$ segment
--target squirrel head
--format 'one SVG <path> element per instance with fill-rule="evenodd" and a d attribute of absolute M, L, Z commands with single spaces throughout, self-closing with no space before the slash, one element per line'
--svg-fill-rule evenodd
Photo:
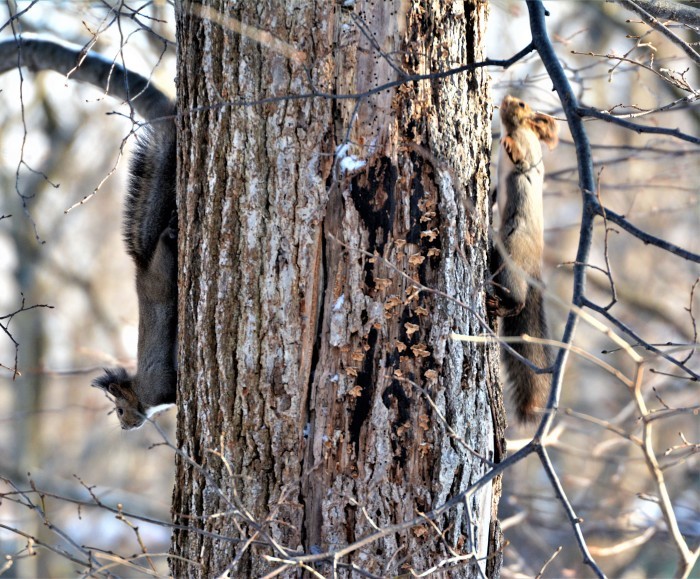
<path fill-rule="evenodd" d="M 521 127 L 527 128 L 531 130 L 537 135 L 538 139 L 547 144 L 550 150 L 554 148 L 558 143 L 558 122 L 552 117 L 543 113 L 534 112 L 528 104 L 517 98 L 506 94 L 500 106 L 500 116 L 503 129 L 505 133 L 509 134 Z"/>
<path fill-rule="evenodd" d="M 93 380 L 91 385 L 101 389 L 110 394 L 114 398 L 115 407 L 122 429 L 126 430 L 130 430 L 138 428 L 144 423 L 146 414 L 139 401 L 134 389 L 134 377 L 128 374 L 124 368 L 119 367 L 114 369 L 105 369 L 105 374 Z"/>

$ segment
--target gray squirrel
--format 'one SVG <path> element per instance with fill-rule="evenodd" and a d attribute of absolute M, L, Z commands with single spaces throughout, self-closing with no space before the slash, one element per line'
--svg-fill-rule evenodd
<path fill-rule="evenodd" d="M 524 101 L 507 95 L 500 106 L 501 134 L 497 174 L 497 200 L 501 224 L 491 256 L 492 288 L 489 306 L 502 320 L 502 336 L 518 337 L 524 334 L 537 338 L 547 338 L 547 326 L 541 289 L 529 283 L 529 279 L 541 281 L 543 247 L 543 211 L 542 196 L 544 176 L 543 155 L 540 140 L 553 149 L 558 142 L 556 120 L 548 115 L 536 113 Z M 550 377 L 547 373 L 538 374 L 506 351 L 503 361 L 511 385 L 518 419 L 522 422 L 533 421 L 537 416 L 537 410 L 545 407 L 549 391 Z M 522 342 L 509 344 L 515 351 L 538 367 L 544 369 L 552 365 L 553 359 L 551 348 L 536 343 Z M 503 249 L 507 254 L 507 258 L 502 255 Z"/>
<path fill-rule="evenodd" d="M 177 283 L 177 220 L 175 186 L 176 158 L 175 105 L 147 79 L 95 54 L 84 52 L 81 48 L 39 38 L 22 36 L 0 42 L 0 73 L 22 66 L 34 71 L 53 70 L 74 79 L 95 85 L 110 95 L 128 102 L 150 125 L 139 140 L 131 163 L 129 188 L 125 203 L 124 236 L 128 252 L 136 264 L 136 287 L 139 307 L 138 364 L 136 374 L 131 375 L 124 368 L 106 369 L 104 374 L 93 381 L 92 385 L 108 392 L 114 397 L 117 414 L 122 428 L 128 430 L 140 427 L 147 417 L 176 401 Z"/>

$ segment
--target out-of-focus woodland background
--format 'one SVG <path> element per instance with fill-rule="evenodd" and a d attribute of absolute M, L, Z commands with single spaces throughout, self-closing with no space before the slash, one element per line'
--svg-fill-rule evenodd
<path fill-rule="evenodd" d="M 135 432 L 121 432 L 108 398 L 88 384 L 103 366 L 135 364 L 137 312 L 132 265 L 121 240 L 121 212 L 130 153 L 135 142 L 128 107 L 54 73 L 23 73 L 24 82 L 16 71 L 0 76 L 0 319 L 18 345 L 3 332 L 0 337 L 0 473 L 24 491 L 35 487 L 61 498 L 26 495 L 42 512 L 4 498 L 0 504 L 0 555 L 14 558 L 0 564 L 5 577 L 71 576 L 77 567 L 64 554 L 28 547 L 27 535 L 72 554 L 80 544 L 103 549 L 102 562 L 148 549 L 156 573 L 167 574 L 169 504 L 173 479 L 173 453 L 150 424 Z M 639 448 L 612 429 L 637 434 L 638 410 L 627 387 L 603 369 L 575 354 L 568 364 L 560 415 L 551 440 L 557 469 L 579 515 L 593 555 L 610 577 L 656 577 L 673 575 L 677 557 L 655 500 L 655 487 Z M 582 103 L 598 108 L 632 112 L 657 108 L 687 96 L 688 102 L 635 120 L 700 136 L 700 93 L 685 91 L 663 77 L 665 68 L 700 91 L 700 71 L 677 47 L 613 3 L 560 1 L 548 3 L 550 36 Z M 665 136 L 640 134 L 600 121 L 586 123 L 600 175 L 600 194 L 605 206 L 628 217 L 638 227 L 695 253 L 700 252 L 700 146 Z M 617 301 L 610 311 L 643 339 L 684 361 L 700 373 L 699 353 L 687 346 L 697 340 L 695 319 L 700 317 L 699 266 L 636 240 L 614 226 L 608 231 L 599 225 L 590 263 L 612 272 Z M 152 78 L 165 92 L 174 93 L 174 37 L 172 5 L 163 1 L 122 8 L 120 16 L 105 2 L 65 2 L 14 5 L 13 12 L 29 8 L 13 23 L 16 32 L 35 32 L 83 45 L 93 36 L 97 40 L 92 49 Z M 667 413 L 654 422 L 654 441 L 681 530 L 692 547 L 700 540 L 698 383 L 674 365 L 640 348 L 647 361 L 643 388 L 650 409 L 696 409 Z M 535 457 L 506 472 L 500 515 L 507 540 L 504 576 L 535 575 L 560 545 L 564 548 L 545 571 L 545 576 L 585 575 L 570 526 Z M 559 147 L 548 155 L 545 194 L 545 280 L 552 295 L 569 302 L 581 204 L 574 151 L 567 128 L 562 121 Z M 535 52 L 508 70 L 491 69 L 493 102 L 498 103 L 507 92 L 521 97 L 538 110 L 561 117 L 561 108 Z M 492 1 L 487 55 L 507 59 L 530 41 L 525 2 Z M 630 375 L 632 364 L 603 333 L 582 322 L 574 344 Z M 603 271 L 589 270 L 589 295 L 604 307 L 611 301 L 610 281 Z M 550 299 L 547 303 L 552 338 L 560 337 L 566 310 Z M 81 507 L 73 501 L 97 502 L 167 524 L 120 518 L 103 507 Z M 157 418 L 166 436 L 174 437 L 175 409 Z M 514 448 L 533 431 L 510 427 L 509 448 Z M 1 38 L 11 37 L 8 8 L 0 7 Z M 673 30 L 692 41 L 699 38 L 678 27 Z M 135 568 L 120 567 L 118 574 L 135 575 Z M 14 490 L 6 481 L 0 481 L 0 493 Z M 50 305 L 16 313 L 23 306 Z M 494 144 L 500 128 L 494 118 Z"/>

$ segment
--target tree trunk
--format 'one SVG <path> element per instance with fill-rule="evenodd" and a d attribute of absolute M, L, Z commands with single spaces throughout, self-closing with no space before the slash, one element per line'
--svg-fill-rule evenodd
<path fill-rule="evenodd" d="M 411 280 L 450 295 L 485 318 L 484 286 L 488 271 L 488 172 L 491 106 L 487 94 L 487 75 L 480 70 L 436 80 L 411 81 L 362 99 L 279 98 L 310 93 L 359 94 L 406 74 L 425 74 L 481 59 L 487 3 L 323 2 L 260 0 L 253 2 L 213 2 L 213 9 L 183 2 L 178 14 L 180 285 L 180 356 L 178 444 L 188 459 L 179 456 L 173 506 L 175 522 L 208 532 L 177 531 L 173 538 L 173 575 L 211 577 L 231 568 L 231 576 L 261 576 L 283 565 L 269 560 L 337 550 L 383 528 L 412 519 L 435 508 L 479 479 L 488 466 L 465 449 L 465 444 L 491 461 L 501 459 L 503 411 L 497 383 L 497 349 L 450 340 L 450 332 L 484 333 L 473 313 L 451 300 L 419 289 Z M 338 573 L 350 575 L 348 564 L 380 576 L 424 571 L 457 554 L 475 553 L 496 575 L 498 567 L 496 509 L 501 487 L 496 483 L 434 521 L 383 535 L 338 560 Z M 441 567 L 454 577 L 479 575 L 472 561 Z M 312 564 L 323 575 L 333 572 L 329 563 Z"/>

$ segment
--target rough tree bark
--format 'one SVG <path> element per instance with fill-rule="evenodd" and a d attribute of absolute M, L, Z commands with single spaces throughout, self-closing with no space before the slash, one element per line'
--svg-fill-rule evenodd
<path fill-rule="evenodd" d="M 178 443 L 192 462 L 179 456 L 173 505 L 174 521 L 227 538 L 183 530 L 173 536 L 173 575 L 215 576 L 234 564 L 233 576 L 261 576 L 280 565 L 263 559 L 335 550 L 385 527 L 411 519 L 438 506 L 476 481 L 487 467 L 452 436 L 425 397 L 428 393 L 451 428 L 476 452 L 496 462 L 502 450 L 503 410 L 497 384 L 497 349 L 450 341 L 450 332 L 483 333 L 471 311 L 435 294 L 420 291 L 387 263 L 421 283 L 459 299 L 485 318 L 484 283 L 487 276 L 488 176 L 491 107 L 487 95 L 487 75 L 480 71 L 434 80 L 406 83 L 358 101 L 317 97 L 221 107 L 222 101 L 255 101 L 315 91 L 338 94 L 361 93 L 403 74 L 423 74 L 482 59 L 487 2 L 324 2 L 261 0 L 254 2 L 211 2 L 211 9 L 184 2 L 178 9 L 179 198 L 180 232 L 180 359 Z M 339 560 L 380 575 L 427 570 L 452 554 L 474 551 L 487 559 L 490 574 L 498 570 L 496 508 L 501 487 L 497 484 L 435 521 L 444 539 L 428 523 L 382 537 Z M 450 576 L 478 576 L 476 567 L 462 564 Z M 330 565 L 315 567 L 325 575 Z"/>

